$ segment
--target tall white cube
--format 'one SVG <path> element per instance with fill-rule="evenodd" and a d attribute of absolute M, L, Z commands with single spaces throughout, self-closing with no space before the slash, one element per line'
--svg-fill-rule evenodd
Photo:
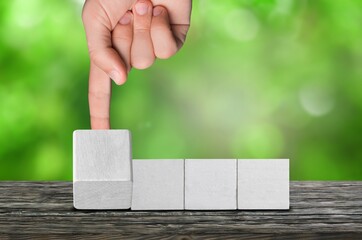
<path fill-rule="evenodd" d="M 73 134 L 73 191 L 74 207 L 78 209 L 127 209 L 131 207 L 132 187 L 131 150 L 130 137 L 130 132 L 127 130 L 76 130 Z"/>
<path fill-rule="evenodd" d="M 250 210 L 267 209 L 289 209 L 289 159 L 238 159 L 238 209 Z"/>
<path fill-rule="evenodd" d="M 148 159 L 146 160 L 133 160 L 133 193 L 131 210 L 184 210 L 184 159 Z"/>
<path fill-rule="evenodd" d="M 236 195 L 237 187 L 237 163 L 236 159 L 185 159 L 185 209 L 192 210 L 212 210 L 233 209 L 237 209 Z"/>

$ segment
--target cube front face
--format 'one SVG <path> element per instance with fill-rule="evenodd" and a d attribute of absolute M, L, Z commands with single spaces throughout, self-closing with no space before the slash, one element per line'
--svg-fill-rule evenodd
<path fill-rule="evenodd" d="M 76 181 L 73 183 L 74 203 L 74 207 L 77 209 L 87 210 L 106 209 L 129 209 L 131 205 L 132 193 L 132 181 Z"/>
<path fill-rule="evenodd" d="M 289 209 L 289 159 L 244 159 L 242 160 L 238 160 L 238 209 L 250 210 L 255 209 Z"/>
<path fill-rule="evenodd" d="M 185 209 L 192 210 L 212 210 L 233 209 L 237 208 L 236 194 L 237 186 L 237 164 L 236 159 L 185 159 Z"/>
<path fill-rule="evenodd" d="M 134 174 L 132 203 L 131 210 L 184 210 L 184 159 L 151 159 L 149 160 L 133 160 L 133 176 Z"/>
<path fill-rule="evenodd" d="M 128 130 L 78 130 L 73 132 L 73 185 L 74 207 L 80 209 L 127 209 L 131 207 L 132 187 L 131 149 L 130 138 L 130 134 Z"/>

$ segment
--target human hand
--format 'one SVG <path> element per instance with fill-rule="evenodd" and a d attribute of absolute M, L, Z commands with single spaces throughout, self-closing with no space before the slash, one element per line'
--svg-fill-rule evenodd
<path fill-rule="evenodd" d="M 109 113 L 111 90 L 111 78 L 119 85 L 125 82 L 131 67 L 142 69 L 149 67 L 153 62 L 155 57 L 162 58 L 167 58 L 175 54 L 182 45 L 185 39 L 189 26 L 191 7 L 191 0 L 168 1 L 166 0 L 140 0 L 136 2 L 136 0 L 87 0 L 84 7 L 82 15 L 87 38 L 91 62 L 90 66 L 89 87 L 89 101 L 92 129 L 110 129 L 109 117 Z M 132 8 L 132 12 L 128 11 Z"/>

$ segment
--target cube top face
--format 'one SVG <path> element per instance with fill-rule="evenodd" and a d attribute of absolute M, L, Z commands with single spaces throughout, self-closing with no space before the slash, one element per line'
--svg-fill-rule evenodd
<path fill-rule="evenodd" d="M 89 181 L 96 180 L 100 181 L 103 180 L 108 181 L 112 180 L 117 181 L 128 181 L 132 180 L 131 161 L 131 156 L 130 133 L 128 130 L 76 130 L 73 134 L 73 180 Z"/>
<path fill-rule="evenodd" d="M 236 209 L 237 207 L 236 195 L 237 189 L 237 164 L 236 159 L 185 159 L 185 209 L 194 210 L 200 209 L 201 210 L 207 210 Z"/>
<path fill-rule="evenodd" d="M 184 210 L 184 159 L 151 159 L 149 160 L 133 160 L 133 193 L 131 210 Z"/>
<path fill-rule="evenodd" d="M 245 159 L 241 160 L 238 160 L 238 209 L 289 209 L 289 159 Z"/>

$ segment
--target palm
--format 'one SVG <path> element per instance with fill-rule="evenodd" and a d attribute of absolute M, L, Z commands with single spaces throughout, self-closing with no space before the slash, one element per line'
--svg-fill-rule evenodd
<path fill-rule="evenodd" d="M 90 15 L 99 17 L 102 22 L 109 30 L 113 30 L 117 23 L 128 10 L 135 4 L 137 0 L 128 0 L 130 1 L 120 0 L 114 1 L 110 0 L 106 1 L 88 0 L 83 8 L 86 9 L 89 5 L 100 5 L 95 7 L 93 6 L 89 12 L 91 12 Z M 191 0 L 174 1 L 166 0 L 151 0 L 154 6 L 161 5 L 165 7 L 168 11 L 170 16 L 170 20 L 171 24 L 176 25 L 188 25 L 190 16 L 191 6 Z"/>

